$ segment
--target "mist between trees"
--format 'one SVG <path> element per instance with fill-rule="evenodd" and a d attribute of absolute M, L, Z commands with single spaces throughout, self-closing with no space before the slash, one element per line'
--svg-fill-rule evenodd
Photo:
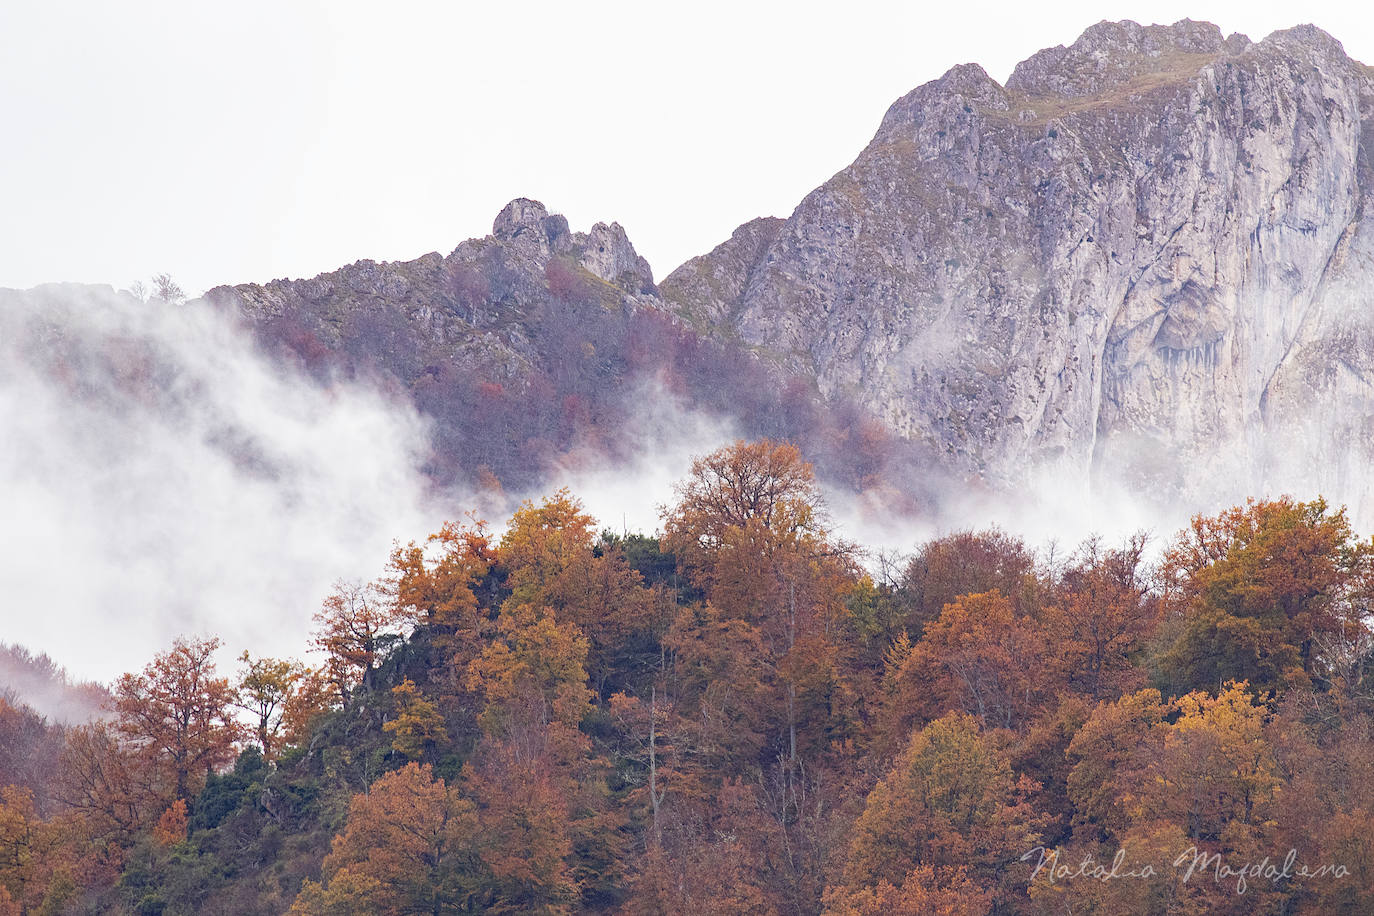
<path fill-rule="evenodd" d="M 397 545 L 376 577 L 338 581 L 315 615 L 311 651 L 298 661 L 246 653 L 233 668 L 214 665 L 215 638 L 183 638 L 114 683 L 104 718 L 84 725 L 53 725 L 12 698 L 1 705 L 0 822 L 0 901 L 14 912 L 494 912 L 1057 913 L 1357 911 L 1370 905 L 1371 682 L 1374 543 L 1356 538 L 1344 513 L 1319 500 L 1267 499 L 1195 519 L 1151 554 L 1143 534 L 1040 555 L 1005 530 L 960 531 L 923 542 L 912 555 L 875 564 L 836 534 L 811 466 L 786 442 L 741 440 L 695 460 L 663 508 L 658 537 L 604 530 L 567 489 L 519 506 L 498 535 L 475 515 L 441 525 L 430 537 Z M 1189 847 L 1244 863 L 1288 852 L 1345 870 L 1249 881 L 1246 890 L 1163 867 Z M 1132 861 L 1160 863 L 1148 880 L 1052 880 L 1023 857 L 1034 848 L 1057 849 L 1065 862 L 1128 851 Z"/>

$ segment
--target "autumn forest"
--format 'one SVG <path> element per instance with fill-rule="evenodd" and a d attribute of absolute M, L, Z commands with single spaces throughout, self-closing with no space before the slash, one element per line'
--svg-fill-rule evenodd
<path fill-rule="evenodd" d="M 102 712 L 82 725 L 40 715 L 13 691 L 0 702 L 0 914 L 187 914 L 613 913 L 618 914 L 1203 914 L 1374 913 L 1374 542 L 1357 538 L 1344 511 L 1317 499 L 1256 501 L 1192 521 L 1184 531 L 1037 551 L 1004 530 L 960 531 L 928 541 L 903 558 L 864 552 L 835 534 L 811 466 L 792 444 L 743 440 L 696 460 L 653 537 L 603 530 L 567 490 L 524 504 L 496 530 L 473 515 L 402 546 L 322 599 L 306 661 L 245 655 L 225 666 L 215 638 L 188 634 L 108 688 L 82 687 Z"/>

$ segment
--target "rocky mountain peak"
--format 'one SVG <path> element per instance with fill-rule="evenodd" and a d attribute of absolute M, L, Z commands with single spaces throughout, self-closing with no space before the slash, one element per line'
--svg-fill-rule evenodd
<path fill-rule="evenodd" d="M 524 198 L 517 198 L 506 205 L 493 221 L 493 237 L 498 241 L 511 244 L 537 260 L 546 261 L 557 249 L 560 241 L 569 234 L 567 219 L 560 215 L 550 215 L 542 202 Z"/>
<path fill-rule="evenodd" d="M 941 93 L 955 94 L 979 100 L 990 98 L 1000 95 L 1002 88 L 979 64 L 967 63 L 954 66 L 938 79 L 934 85 Z"/>
<path fill-rule="evenodd" d="M 727 324 L 762 259 L 786 222 L 776 217 L 762 217 L 750 221 L 738 227 L 729 239 L 708 253 L 689 260 L 668 276 L 660 286 L 661 295 L 693 324 L 701 326 L 718 326 Z"/>
<path fill-rule="evenodd" d="M 1324 59 L 1344 63 L 1352 63 L 1340 42 L 1328 33 L 1313 24 L 1303 24 L 1288 29 L 1276 31 L 1264 39 L 1262 44 L 1276 47 L 1296 56 L 1313 56 Z"/>
<path fill-rule="evenodd" d="M 647 261 L 637 254 L 624 229 L 617 223 L 608 224 L 597 222 L 586 235 L 575 235 L 579 265 L 598 278 L 631 293 L 651 292 L 654 286 L 651 269 Z"/>
<path fill-rule="evenodd" d="M 540 270 L 554 257 L 568 258 L 599 280 L 634 295 L 654 290 L 652 272 L 647 261 L 638 255 L 621 224 L 597 222 L 587 233 L 571 233 L 566 217 L 550 213 L 542 202 L 518 197 L 506 205 L 494 220 L 492 238 Z"/>
<path fill-rule="evenodd" d="M 930 124 L 940 131 L 965 122 L 975 109 L 1006 110 L 1009 106 L 1005 90 L 977 64 L 961 64 L 952 68 L 937 80 L 917 88 L 893 103 L 885 114 L 874 141 L 883 142 L 908 135 L 912 126 L 918 129 L 925 124 Z"/>
<path fill-rule="evenodd" d="M 518 198 L 509 202 L 494 219 L 492 235 L 503 242 L 512 240 L 522 233 L 541 227 L 543 221 L 550 214 L 541 202 L 525 198 Z"/>
<path fill-rule="evenodd" d="M 1228 45 L 1219 28 L 1211 23 L 1182 20 L 1168 26 L 1142 26 L 1132 21 L 1101 22 L 1089 28 L 1070 46 L 1059 46 L 1043 50 L 1017 65 L 1006 85 L 1008 89 L 1032 95 L 1051 95 L 1070 98 L 1098 95 L 1150 74 L 1190 67 L 1195 70 L 1207 59 L 1244 46 L 1249 41 L 1240 35 Z"/>
<path fill-rule="evenodd" d="M 1069 45 L 1043 50 L 1019 65 L 1004 88 L 975 63 L 958 66 L 893 103 L 873 141 L 853 163 L 807 195 L 788 219 L 751 220 L 715 249 L 682 265 L 656 288 L 651 270 L 618 223 L 598 223 L 579 233 L 537 200 L 513 199 L 495 219 L 491 237 L 463 242 L 454 253 L 403 264 L 360 264 L 312 280 L 222 291 L 243 313 L 281 324 L 306 354 L 322 348 L 370 354 L 408 384 L 475 373 L 504 385 L 603 349 L 560 350 L 576 321 L 646 321 L 666 311 L 793 379 L 807 379 L 809 397 L 854 407 L 932 454 L 959 478 L 1017 486 L 1045 468 L 1064 480 L 1126 478 L 1166 499 L 1207 489 L 1206 474 L 1249 492 L 1273 483 L 1287 458 L 1266 442 L 1316 442 L 1301 460 L 1338 477 L 1374 455 L 1374 429 L 1355 428 L 1374 412 L 1374 307 L 1368 279 L 1374 272 L 1374 71 L 1349 59 L 1336 41 L 1311 25 L 1274 33 L 1259 43 L 1186 19 L 1168 26 L 1103 21 Z M 1330 427 L 1306 428 L 1317 416 L 1344 423 L 1363 451 L 1334 446 Z"/>

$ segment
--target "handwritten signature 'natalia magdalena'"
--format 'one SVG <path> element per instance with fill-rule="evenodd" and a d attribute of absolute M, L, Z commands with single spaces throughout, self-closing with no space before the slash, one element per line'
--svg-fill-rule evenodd
<path fill-rule="evenodd" d="M 1182 882 L 1187 883 L 1196 875 L 1210 875 L 1217 884 L 1233 882 L 1236 894 L 1245 894 L 1251 880 L 1267 880 L 1274 884 L 1297 878 L 1345 878 L 1350 871 L 1342 864 L 1308 865 L 1297 861 L 1297 849 L 1289 849 L 1282 860 L 1273 860 L 1269 855 L 1258 861 L 1239 863 L 1224 860 L 1220 853 L 1209 853 L 1194 846 L 1184 851 L 1172 861 L 1172 870 L 1183 869 Z M 1049 883 L 1082 879 L 1102 881 L 1121 879 L 1150 879 L 1160 876 L 1166 869 L 1149 862 L 1128 863 L 1126 849 L 1118 849 L 1110 862 L 1101 860 L 1089 853 L 1076 863 L 1061 860 L 1061 850 L 1038 846 L 1023 855 L 1021 861 L 1037 860 L 1029 881 L 1034 881 L 1043 874 Z"/>

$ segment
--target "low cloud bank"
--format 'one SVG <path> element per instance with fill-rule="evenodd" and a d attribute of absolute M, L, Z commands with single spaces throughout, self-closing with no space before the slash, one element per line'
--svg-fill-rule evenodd
<path fill-rule="evenodd" d="M 261 354 L 243 328 L 202 301 L 175 307 L 93 287 L 51 286 L 20 293 L 0 290 L 0 480 L 0 640 L 50 655 L 80 679 L 108 680 L 141 666 L 178 635 L 216 635 L 225 641 L 224 663 L 247 648 L 257 654 L 301 656 L 307 649 L 312 616 L 336 579 L 368 579 L 382 573 L 393 541 L 418 540 L 474 507 L 499 528 L 521 497 L 534 499 L 567 485 L 605 529 L 652 534 L 694 459 L 738 438 L 737 426 L 686 405 L 649 380 L 634 401 L 647 406 L 621 433 L 631 460 L 612 467 L 596 449 L 570 451 L 540 490 L 521 494 L 436 492 L 422 470 L 429 456 L 430 430 L 408 401 L 366 381 L 319 382 Z M 1246 492 L 1209 492 L 1193 500 L 1151 501 L 1122 478 L 1099 474 L 1094 480 L 1046 467 L 1015 494 L 949 483 L 935 512 L 912 512 L 897 480 L 859 495 L 830 488 L 826 496 L 838 535 L 874 550 L 909 552 L 926 539 L 960 529 L 999 526 L 1035 547 L 1065 552 L 1093 533 L 1116 542 L 1139 530 L 1150 531 L 1158 547 L 1196 512 L 1213 512 L 1244 498 Z M 1286 461 L 1262 494 L 1312 498 L 1323 483 L 1334 500 L 1365 477 L 1332 454 L 1332 461 Z M 1246 475 L 1222 474 L 1232 487 L 1242 486 Z M 1328 438 L 1309 431 L 1306 444 Z"/>
<path fill-rule="evenodd" d="M 449 507 L 429 493 L 419 470 L 427 448 L 427 429 L 409 405 L 388 400 L 367 384 L 318 384 L 269 362 L 229 319 L 200 302 L 182 306 L 138 300 L 105 288 L 58 286 L 0 293 L 0 476 L 6 503 L 0 515 L 0 639 L 51 655 L 79 677 L 106 680 L 140 666 L 178 634 L 220 636 L 228 653 L 301 654 L 314 612 L 336 578 L 372 575 L 381 570 L 393 539 L 410 539 L 435 528 Z"/>

